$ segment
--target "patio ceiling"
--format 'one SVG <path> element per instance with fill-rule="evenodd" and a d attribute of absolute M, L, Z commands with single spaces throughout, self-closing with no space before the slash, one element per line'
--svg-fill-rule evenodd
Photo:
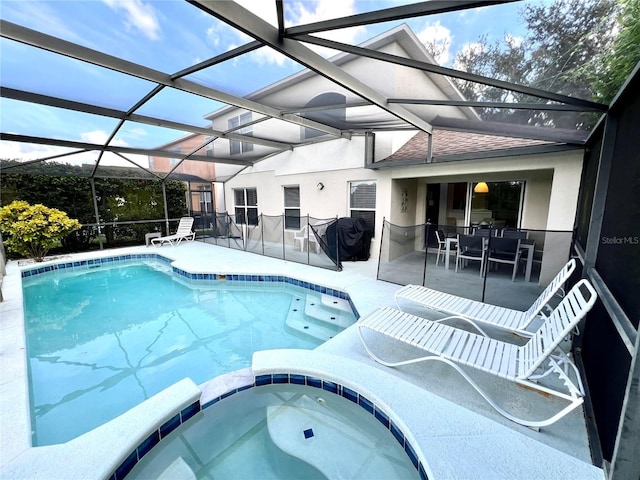
<path fill-rule="evenodd" d="M 175 31 L 171 49 L 162 63 L 150 54 L 159 48 L 152 37 L 146 42 L 124 29 L 99 25 L 103 3 L 79 1 L 76 7 L 94 16 L 99 37 L 113 39 L 114 48 L 96 49 L 97 41 L 81 34 L 84 27 L 68 16 L 63 24 L 40 22 L 14 6 L 0 11 L 0 32 L 2 51 L 1 103 L 3 112 L 0 140 L 13 154 L 2 167 L 3 173 L 24 172 L 43 162 L 62 162 L 79 167 L 86 176 L 119 176 L 123 166 L 137 167 L 141 178 L 178 178 L 188 172 L 189 162 L 215 163 L 215 173 L 206 181 L 224 181 L 257 161 L 304 144 L 343 138 L 366 131 L 413 129 L 431 135 L 433 127 L 544 140 L 577 145 L 583 144 L 589 132 L 485 122 L 478 118 L 462 120 L 440 115 L 427 121 L 417 106 L 435 106 L 472 111 L 479 107 L 604 113 L 608 106 L 582 99 L 478 75 L 325 38 L 328 32 L 381 24 L 390 29 L 408 20 L 481 7 L 500 9 L 512 1 L 426 1 L 305 24 L 286 25 L 287 10 L 295 8 L 293 0 L 275 0 L 270 4 L 272 22 L 232 1 L 190 0 L 183 2 L 158 2 L 154 7 L 168 9 L 161 14 L 170 18 Z M 495 103 L 427 98 L 389 98 L 318 52 L 318 46 L 340 53 L 337 57 L 356 56 L 419 70 L 445 82 L 456 79 L 525 94 L 532 100 L 522 103 Z M 322 78 L 337 91 L 348 92 L 347 110 L 367 108 L 374 114 L 336 121 L 329 112 L 340 106 L 268 105 L 255 93 L 294 75 L 301 75 L 306 69 Z M 209 59 L 190 56 L 189 31 L 204 18 L 215 28 L 246 39 L 245 44 L 222 50 L 209 43 Z M 269 138 L 242 133 L 247 123 L 224 131 L 211 129 L 209 116 L 232 106 L 255 113 L 251 124 L 269 121 Z M 280 78 L 236 78 L 235 64 L 247 63 L 260 72 L 256 54 L 275 54 L 287 59 Z M 240 156 L 208 154 L 207 145 L 236 141 L 261 147 Z M 281 134 L 284 122 L 320 132 L 311 142 L 286 137 Z M 83 134 L 52 128 L 66 118 L 92 128 Z M 149 164 L 149 157 L 164 157 L 175 160 L 168 172 L 153 171 Z M 177 153 L 170 146 L 194 135 L 200 140 L 190 151 Z M 36 129 L 19 120 L 37 115 L 42 119 Z M 71 88 L 71 80 L 80 80 L 86 88 Z M 55 15 L 58 2 L 44 5 Z M 46 72 L 37 68 L 45 60 L 49 63 Z M 361 11 L 366 3 L 356 2 Z"/>

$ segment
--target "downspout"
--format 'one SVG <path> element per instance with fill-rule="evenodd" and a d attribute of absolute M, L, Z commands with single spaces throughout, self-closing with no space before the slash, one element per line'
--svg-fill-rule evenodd
<path fill-rule="evenodd" d="M 375 133 L 370 131 L 365 132 L 364 139 L 365 137 L 364 160 L 364 169 L 372 169 L 374 164 L 375 146 Z"/>

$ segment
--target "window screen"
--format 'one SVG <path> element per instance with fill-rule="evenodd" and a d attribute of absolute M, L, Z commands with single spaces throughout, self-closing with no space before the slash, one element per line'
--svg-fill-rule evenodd
<path fill-rule="evenodd" d="M 252 122 L 252 112 L 245 112 L 239 116 L 228 119 L 228 128 L 236 133 L 245 135 L 252 136 L 252 127 L 251 125 L 241 128 L 237 128 L 240 126 Z M 235 140 L 229 140 L 230 148 L 230 154 L 234 155 L 243 153 L 253 151 L 253 144 L 251 143 L 243 142 Z"/>
<path fill-rule="evenodd" d="M 245 189 L 234 189 L 235 213 L 235 220 L 237 224 L 241 224 L 258 225 L 257 193 L 257 188 L 247 188 Z"/>
<path fill-rule="evenodd" d="M 375 230 L 375 218 L 376 196 L 376 183 L 373 181 L 366 181 L 362 182 L 351 182 L 350 187 L 349 206 L 351 218 L 363 218 L 367 223 L 369 227 Z"/>
<path fill-rule="evenodd" d="M 293 229 L 300 230 L 300 193 L 299 186 L 292 186 L 290 187 L 284 187 L 284 196 L 285 228 L 288 229 Z"/>

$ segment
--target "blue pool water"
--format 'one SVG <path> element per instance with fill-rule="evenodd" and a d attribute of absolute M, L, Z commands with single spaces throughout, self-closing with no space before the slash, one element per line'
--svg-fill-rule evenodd
<path fill-rule="evenodd" d="M 65 442 L 115 417 L 184 377 L 201 383 L 221 374 L 249 366 L 253 351 L 276 348 L 314 348 L 356 320 L 353 313 L 323 305 L 326 301 L 320 293 L 288 284 L 214 281 L 192 282 L 173 275 L 166 263 L 155 261 L 96 266 L 73 271 L 59 270 L 23 279 L 23 286 L 29 372 L 33 443 L 38 446 Z"/>
<path fill-rule="evenodd" d="M 383 423 L 359 405 L 339 395 L 308 386 L 278 384 L 257 387 L 242 391 L 203 410 L 171 433 L 142 458 L 127 476 L 127 480 L 156 478 L 251 479 L 320 479 L 332 478 L 355 479 L 417 479 L 421 477 L 402 446 Z"/>

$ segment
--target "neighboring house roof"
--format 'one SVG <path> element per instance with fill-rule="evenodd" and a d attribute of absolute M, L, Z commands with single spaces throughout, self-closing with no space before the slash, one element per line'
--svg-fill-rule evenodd
<path fill-rule="evenodd" d="M 483 152 L 508 152 L 514 149 L 519 149 L 541 146 L 557 146 L 562 145 L 555 142 L 522 138 L 483 134 L 434 128 L 433 135 L 432 157 L 435 160 L 468 155 L 471 157 Z M 375 166 L 393 166 L 387 164 L 404 164 L 412 162 L 424 163 L 427 158 L 429 137 L 427 133 L 420 131 L 394 153 L 382 160 L 375 162 Z"/>

